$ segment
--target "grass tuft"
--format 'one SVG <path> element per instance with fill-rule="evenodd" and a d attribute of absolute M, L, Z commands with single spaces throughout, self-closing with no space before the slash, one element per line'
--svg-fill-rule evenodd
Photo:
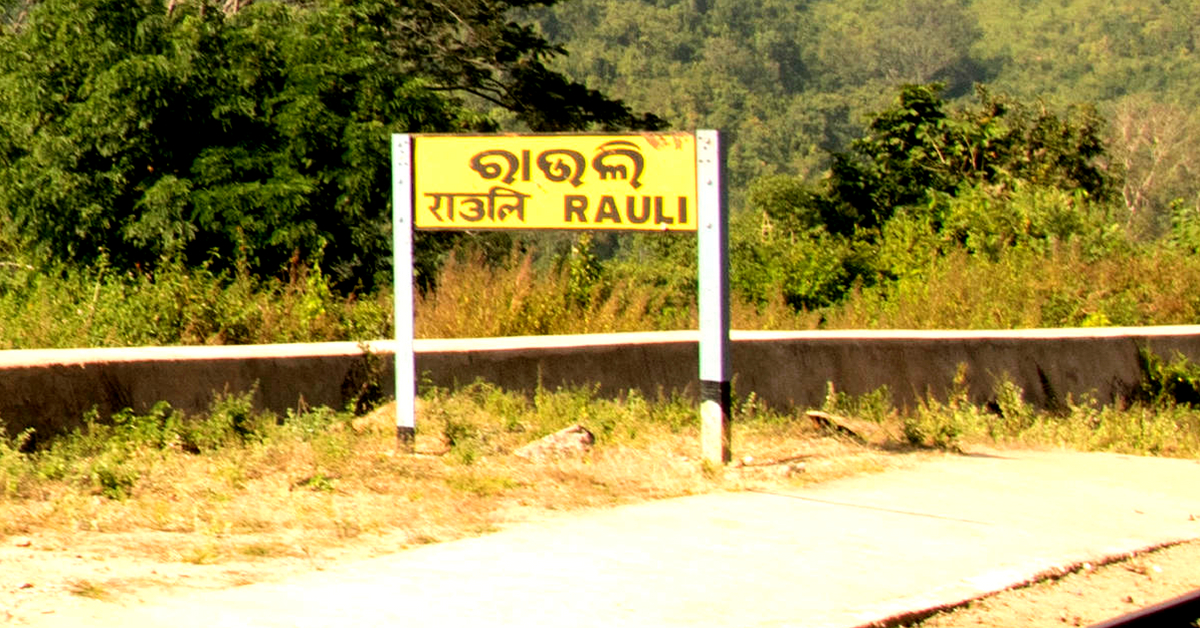
<path fill-rule="evenodd" d="M 90 599 L 102 601 L 108 601 L 111 597 L 110 592 L 101 585 L 91 581 L 82 579 L 71 581 L 68 585 L 68 591 L 73 595 Z"/>

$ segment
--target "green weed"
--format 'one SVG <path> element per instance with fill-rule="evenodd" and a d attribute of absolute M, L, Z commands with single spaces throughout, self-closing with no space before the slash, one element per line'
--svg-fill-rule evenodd
<path fill-rule="evenodd" d="M 1131 401 L 1158 404 L 1167 403 L 1200 406 L 1200 367 L 1178 353 L 1169 363 L 1143 346 L 1138 353 L 1138 363 L 1142 373 L 1142 379 L 1130 394 Z"/>
<path fill-rule="evenodd" d="M 245 544 L 237 549 L 238 553 L 244 556 L 255 558 L 263 558 L 288 555 L 290 552 L 285 546 L 275 543 L 256 543 Z"/>
<path fill-rule="evenodd" d="M 446 479 L 446 484 L 455 490 L 481 497 L 485 497 L 497 495 L 520 486 L 518 482 L 506 477 L 485 475 L 478 473 L 464 473 L 451 476 Z"/>
<path fill-rule="evenodd" d="M 33 435 L 33 430 L 25 430 L 14 438 L 9 437 L 0 423 L 0 484 L 5 498 L 15 497 L 20 494 L 20 489 L 33 472 L 30 456 L 24 452 L 26 447 Z"/>
<path fill-rule="evenodd" d="M 1103 405 L 1088 396 L 1078 400 L 1069 398 L 1052 408 L 1037 408 L 1025 401 L 1023 390 L 1005 377 L 997 381 L 987 402 L 974 403 L 969 400 L 965 368 L 960 367 L 945 398 L 929 396 L 919 401 L 916 407 L 904 413 L 884 403 L 882 391 L 856 398 L 831 391 L 823 410 L 864 419 L 898 423 L 905 445 L 958 451 L 972 444 L 1043 447 L 1065 447 L 1083 451 L 1109 451 L 1129 454 L 1200 457 L 1200 410 L 1190 401 L 1198 368 L 1180 357 L 1166 364 L 1148 352 L 1144 352 L 1145 379 L 1136 389 L 1133 398 L 1120 405 Z"/>
<path fill-rule="evenodd" d="M 76 580 L 69 583 L 68 590 L 72 595 L 101 601 L 108 600 L 111 596 L 110 592 L 100 584 L 87 580 Z"/>
<path fill-rule="evenodd" d="M 180 561 L 183 562 L 196 565 L 209 565 L 221 562 L 223 558 L 221 551 L 211 541 L 191 548 L 180 555 Z"/>
<path fill-rule="evenodd" d="M 383 291 L 370 295 L 340 295 L 329 288 L 329 279 L 317 268 L 297 267 L 287 280 L 253 276 L 243 267 L 232 271 L 214 272 L 208 266 L 186 267 L 182 262 L 166 259 L 152 273 L 117 272 L 102 263 L 90 268 L 60 267 L 56 268 L 6 267 L 0 291 L 0 349 L 34 348 L 302 342 L 381 338 L 390 335 L 391 295 Z"/>

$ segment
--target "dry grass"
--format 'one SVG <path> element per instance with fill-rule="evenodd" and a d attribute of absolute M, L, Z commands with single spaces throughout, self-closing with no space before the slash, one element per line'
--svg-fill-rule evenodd
<path fill-rule="evenodd" d="M 223 400 L 203 423 L 176 423 L 168 411 L 142 421 L 127 418 L 117 429 L 77 435 L 50 449 L 30 454 L 9 446 L 0 452 L 0 475 L 8 489 L 0 503 L 0 533 L 45 538 L 105 537 L 114 549 L 169 562 L 202 565 L 278 559 L 299 560 L 347 547 L 376 544 L 381 551 L 475 535 L 558 512 L 745 487 L 796 485 L 902 464 L 904 458 L 816 432 L 807 420 L 754 407 L 753 399 L 741 405 L 734 433 L 738 464 L 725 468 L 701 464 L 694 408 L 684 399 L 646 400 L 632 393 L 619 400 L 602 399 L 589 390 L 542 392 L 529 397 L 481 384 L 453 393 L 435 391 L 421 400 L 415 455 L 396 454 L 392 405 L 360 418 L 323 411 L 289 417 L 279 425 L 270 417 L 246 417 L 236 400 Z M 512 454 L 519 446 L 578 421 L 596 435 L 596 446 L 585 457 L 532 464 Z"/>
<path fill-rule="evenodd" d="M 999 414 L 968 403 L 960 390 L 945 401 L 929 400 L 907 416 L 894 410 L 885 391 L 853 398 L 831 392 L 823 410 L 884 426 L 872 447 L 818 429 L 798 411 L 782 412 L 765 407 L 752 394 L 735 402 L 733 413 L 734 464 L 725 467 L 701 462 L 696 412 L 691 402 L 680 398 L 647 399 L 632 391 L 619 399 L 601 398 L 594 389 L 542 391 L 527 396 L 480 383 L 456 391 L 432 390 L 420 400 L 415 455 L 395 451 L 393 409 L 390 405 L 363 417 L 320 410 L 276 418 L 251 415 L 249 398 L 218 399 L 209 417 L 185 420 L 164 407 L 144 416 L 118 415 L 116 426 L 95 425 L 33 454 L 21 451 L 19 438 L 0 441 L 0 534 L 32 537 L 102 535 L 136 553 L 194 565 L 279 558 L 303 559 L 340 547 L 383 543 L 386 550 L 478 534 L 551 513 L 722 490 L 803 485 L 853 474 L 883 470 L 966 444 L 1013 446 L 1058 446 L 1161 455 L 1194 456 L 1200 449 L 1197 412 L 1186 406 L 1138 406 L 1124 410 L 1077 403 L 1064 414 L 1049 415 L 1029 407 L 1011 384 L 997 388 Z M 577 422 L 597 436 L 594 448 L 583 457 L 533 463 L 513 455 L 520 446 Z"/>
<path fill-rule="evenodd" d="M 1061 245 L 1047 253 L 1015 248 L 996 261 L 958 251 L 936 261 L 927 273 L 854 291 L 842 304 L 829 310 L 823 326 L 832 329 L 999 329 L 1088 326 L 1193 324 L 1200 319 L 1200 305 L 1195 288 L 1200 282 L 1200 266 L 1195 256 L 1161 247 L 1094 259 L 1077 246 Z"/>
<path fill-rule="evenodd" d="M 695 289 L 680 293 L 676 287 L 656 286 L 634 277 L 597 279 L 583 299 L 573 297 L 569 269 L 537 271 L 530 254 L 512 256 L 505 265 L 495 266 L 485 263 L 478 255 L 464 259 L 452 256 L 439 272 L 436 291 L 418 297 L 414 307 L 417 338 L 484 337 L 648 331 L 697 328 L 698 320 Z M 740 329 L 784 330 L 817 328 L 823 318 L 820 312 L 795 311 L 778 293 L 773 300 L 757 305 L 734 297 L 730 303 L 732 327 Z"/>
<path fill-rule="evenodd" d="M 417 298 L 415 305 L 416 336 L 425 338 L 480 337 L 645 331 L 694 328 L 697 321 L 693 294 L 677 295 L 665 289 L 624 283 L 613 285 L 598 279 L 581 295 L 572 287 L 569 269 L 535 271 L 531 254 L 513 255 L 506 264 L 495 266 L 485 263 L 478 255 L 465 259 L 451 256 L 439 272 L 437 291 Z"/>
<path fill-rule="evenodd" d="M 358 557 L 490 532 L 519 522 L 543 519 L 563 512 L 723 490 L 777 490 L 913 464 L 968 443 L 1026 447 L 1045 445 L 1182 456 L 1197 455 L 1197 413 L 1185 406 L 1137 407 L 1122 411 L 1075 404 L 1066 414 L 1048 415 L 1023 404 L 1015 387 L 998 389 L 1000 415 L 967 403 L 961 393 L 943 401 L 929 400 L 908 416 L 895 411 L 885 391 L 852 398 L 831 390 L 823 410 L 883 427 L 872 446 L 819 429 L 799 411 L 768 409 L 752 394 L 736 399 L 732 412 L 734 463 L 724 467 L 701 462 L 696 412 L 691 402 L 680 398 L 647 399 L 633 392 L 612 400 L 586 389 L 514 393 L 480 383 L 456 391 L 430 390 L 420 400 L 415 454 L 396 453 L 393 406 L 360 417 L 318 409 L 277 420 L 249 413 L 249 398 L 218 399 L 209 416 L 184 420 L 163 407 L 144 416 L 118 415 L 116 426 L 97 425 L 32 454 L 21 451 L 13 437 L 0 442 L 0 534 L 31 539 L 37 548 L 63 548 L 74 596 L 122 595 L 156 579 L 220 577 L 220 586 L 250 582 L 348 557 Z M 583 456 L 533 463 L 513 454 L 520 446 L 577 422 L 596 435 L 595 448 Z M 140 562 L 116 579 L 98 567 L 116 560 Z M 81 557 L 94 554 L 106 557 L 102 564 Z"/>
<path fill-rule="evenodd" d="M 519 522 L 547 519 L 564 512 L 724 490 L 786 490 L 842 477 L 912 465 L 968 442 L 1021 446 L 1070 442 L 1080 447 L 1195 456 L 1196 414 L 1185 408 L 1164 409 L 1160 420 L 1149 413 L 1080 408 L 1067 416 L 1050 416 L 1023 405 L 1015 388 L 1005 391 L 1001 417 L 964 402 L 960 395 L 939 403 L 931 399 L 916 414 L 900 415 L 883 392 L 854 398 L 831 391 L 822 410 L 882 426 L 872 446 L 818 428 L 800 412 L 765 408 L 753 394 L 736 399 L 732 410 L 734 462 L 724 467 L 700 461 L 696 410 L 688 400 L 669 397 L 651 400 L 629 391 L 622 399 L 601 398 L 595 390 L 540 391 L 528 396 L 479 383 L 456 391 L 428 390 L 420 400 L 415 454 L 396 453 L 393 407 L 387 406 L 361 417 L 321 410 L 275 418 L 252 415 L 248 398 L 218 399 L 208 416 L 184 420 L 163 407 L 144 416 L 118 415 L 115 426 L 95 425 L 33 454 L 20 451 L 21 438 L 0 439 L 0 531 L 0 561 L 20 561 L 22 575 L 34 588 L 0 593 L 0 603 L 24 604 L 26 615 L 57 607 L 66 599 L 122 599 L 158 587 L 225 587 L 278 578 L 340 561 L 491 532 Z M 532 463 L 513 454 L 520 446 L 577 422 L 597 437 L 592 451 L 583 456 Z"/>

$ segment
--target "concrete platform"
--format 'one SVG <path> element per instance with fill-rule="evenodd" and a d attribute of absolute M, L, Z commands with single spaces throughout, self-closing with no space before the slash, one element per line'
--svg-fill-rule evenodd
<path fill-rule="evenodd" d="M 100 604 L 46 616 L 44 626 L 301 627 L 364 626 L 791 627 L 855 628 L 946 607 L 1089 562 L 1098 563 L 1159 546 L 1200 538 L 1200 461 L 1057 452 L 998 452 L 941 458 L 907 469 L 782 492 L 711 494 L 578 514 L 457 542 L 427 546 L 282 582 L 200 593 L 134 608 Z"/>

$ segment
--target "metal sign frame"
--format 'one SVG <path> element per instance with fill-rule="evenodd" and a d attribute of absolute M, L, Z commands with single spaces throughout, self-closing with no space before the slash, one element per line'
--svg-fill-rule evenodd
<path fill-rule="evenodd" d="M 726 463 L 731 460 L 730 425 L 731 387 L 730 383 L 728 277 L 728 222 L 724 184 L 724 157 L 718 131 L 700 130 L 694 133 L 696 178 L 696 229 L 698 241 L 699 371 L 701 433 L 701 455 L 708 462 Z M 414 340 L 413 235 L 415 225 L 415 185 L 414 134 L 393 134 L 392 141 L 393 224 L 394 276 L 396 430 L 398 448 L 411 451 L 415 441 L 416 378 Z M 429 193 L 439 205 L 445 196 L 477 197 L 494 203 L 494 194 Z M 509 201 L 530 196 L 516 190 L 504 188 Z M 512 170 L 521 164 L 528 169 L 529 157 L 523 154 Z M 484 164 L 478 164 L 480 176 L 491 173 Z M 597 230 L 594 225 L 587 227 L 554 227 L 584 230 Z M 629 200 L 631 209 L 636 201 Z"/>

